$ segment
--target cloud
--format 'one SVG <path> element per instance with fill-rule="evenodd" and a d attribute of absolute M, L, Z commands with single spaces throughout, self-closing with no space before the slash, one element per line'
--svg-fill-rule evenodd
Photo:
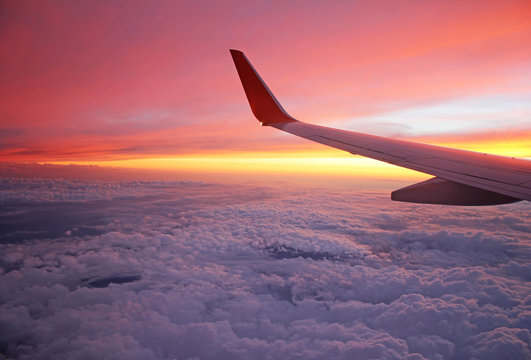
<path fill-rule="evenodd" d="M 497 359 L 501 358 L 524 359 L 529 357 L 529 344 L 531 340 L 529 329 L 513 329 L 505 327 L 500 327 L 491 331 L 479 334 L 470 339 L 471 344 L 467 349 L 472 358 L 483 359 Z"/>
<path fill-rule="evenodd" d="M 222 4 L 163 2 L 156 4 L 133 2 L 119 5 L 106 2 L 90 5 L 74 3 L 30 4 L 2 4 L 3 19 L 0 34 L 0 109 L 2 141 L 0 152 L 4 159 L 32 161 L 121 159 L 135 157 L 214 153 L 224 151 L 270 150 L 274 145 L 299 146 L 295 138 L 271 137 L 258 143 L 256 139 L 265 137 L 254 130 L 257 124 L 253 120 L 227 50 L 236 47 L 245 50 L 291 114 L 311 122 L 329 122 L 350 123 L 352 118 L 372 117 L 359 128 L 374 128 L 375 116 L 385 116 L 384 123 L 398 123 L 425 129 L 425 116 L 411 124 L 411 113 L 400 119 L 389 113 L 437 104 L 450 109 L 454 99 L 480 98 L 480 103 L 471 104 L 475 114 L 482 113 L 486 103 L 499 102 L 514 110 L 512 99 L 525 98 L 519 112 L 528 113 L 529 73 L 529 7 L 526 1 L 474 2 L 463 8 L 458 0 L 440 2 L 415 3 L 387 1 L 377 4 L 358 2 L 329 5 L 322 3 L 250 3 L 243 7 L 239 1 L 227 1 Z M 476 130 L 508 128 L 507 111 L 494 111 L 504 119 L 491 119 L 492 112 L 469 121 L 469 113 L 459 113 L 453 129 L 467 125 L 467 134 Z M 511 127 L 518 129 L 526 124 L 528 116 L 519 116 Z M 428 111 L 428 118 L 439 118 L 440 111 Z M 438 124 L 447 130 L 452 128 L 445 119 Z M 505 143 L 513 133 L 497 139 Z M 439 127 L 431 123 L 429 134 Z M 471 141 L 459 138 L 458 143 Z"/>
<path fill-rule="evenodd" d="M 246 359 L 251 358 L 300 359 L 349 359 L 353 358 L 412 359 L 526 358 L 530 357 L 530 312 L 528 203 L 520 203 L 489 208 L 457 208 L 394 203 L 382 194 L 306 187 L 281 188 L 248 184 L 209 184 L 189 182 L 76 180 L 72 179 L 18 179 L 2 179 L 2 224 L 0 251 L 0 329 L 0 349 L 6 358 Z"/>

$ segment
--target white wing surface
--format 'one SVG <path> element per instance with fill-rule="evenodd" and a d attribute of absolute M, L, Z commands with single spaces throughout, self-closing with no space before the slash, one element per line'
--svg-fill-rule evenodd
<path fill-rule="evenodd" d="M 288 115 L 241 51 L 230 50 L 232 56 L 251 108 L 255 116 L 261 123 L 307 139 L 352 153 L 357 154 L 435 176 L 435 178 L 394 191 L 391 195 L 392 200 L 424 203 L 454 205 L 491 205 L 508 203 L 523 200 L 531 201 L 531 161 L 520 159 L 474 152 L 383 137 L 319 126 L 298 121 Z"/>

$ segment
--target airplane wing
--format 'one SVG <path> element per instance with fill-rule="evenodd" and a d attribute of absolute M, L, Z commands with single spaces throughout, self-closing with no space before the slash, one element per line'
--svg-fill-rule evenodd
<path fill-rule="evenodd" d="M 283 131 L 326 145 L 349 152 L 432 175 L 434 178 L 392 192 L 391 196 L 392 200 L 420 203 L 455 205 L 489 205 L 502 204 L 525 200 L 531 201 L 531 161 L 526 160 L 419 143 L 342 130 L 305 123 L 292 118 L 282 107 L 243 53 L 237 50 L 230 50 L 234 62 L 252 111 L 256 118 L 265 126 L 271 126 Z"/>

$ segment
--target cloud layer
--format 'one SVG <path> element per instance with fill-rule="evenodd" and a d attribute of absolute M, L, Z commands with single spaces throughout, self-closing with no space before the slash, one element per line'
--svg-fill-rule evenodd
<path fill-rule="evenodd" d="M 55 179 L 3 179 L 0 186 L 2 227 L 0 251 L 0 352 L 7 358 L 29 358 L 232 359 L 366 359 L 529 359 L 531 318 L 531 228 L 528 203 L 482 208 L 456 208 L 393 203 L 382 193 L 332 190 L 304 187 L 286 189 L 257 185 L 224 185 L 188 182 L 113 182 Z"/>
<path fill-rule="evenodd" d="M 301 120 L 390 135 L 412 136 L 464 132 L 471 134 L 462 144 L 488 133 L 497 134 L 497 144 L 507 143 L 520 131 L 529 131 L 530 58 L 531 11 L 527 0 L 471 1 L 464 5 L 461 1 L 427 2 L 383 0 L 377 3 L 368 1 L 323 3 L 319 1 L 268 2 L 243 4 L 239 1 L 214 2 L 132 1 L 120 4 L 102 1 L 85 4 L 51 1 L 44 3 L 3 2 L 0 6 L 2 17 L 0 25 L 0 153 L 4 159 L 19 161 L 85 160 L 120 159 L 257 150 L 269 151 L 276 146 L 312 149 L 293 138 L 268 135 L 258 132 L 228 52 L 229 47 L 244 50 L 288 111 Z M 455 103 L 469 99 L 476 100 L 463 108 Z"/>

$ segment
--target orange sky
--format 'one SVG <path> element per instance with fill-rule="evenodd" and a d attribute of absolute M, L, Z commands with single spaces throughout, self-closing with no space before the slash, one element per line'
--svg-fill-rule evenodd
<path fill-rule="evenodd" d="M 3 2 L 0 6 L 0 155 L 3 161 L 93 163 L 120 166 L 161 167 L 205 171 L 283 171 L 313 172 L 317 166 L 339 174 L 350 174 L 355 166 L 367 176 L 409 176 L 385 166 L 348 156 L 270 129 L 259 128 L 250 111 L 227 49 L 236 48 L 245 52 L 288 111 L 300 120 L 362 132 L 514 156 L 531 157 L 531 46 L 531 2 L 525 1 L 380 1 L 338 2 L 307 1 L 293 2 L 200 2 L 178 1 Z"/>

